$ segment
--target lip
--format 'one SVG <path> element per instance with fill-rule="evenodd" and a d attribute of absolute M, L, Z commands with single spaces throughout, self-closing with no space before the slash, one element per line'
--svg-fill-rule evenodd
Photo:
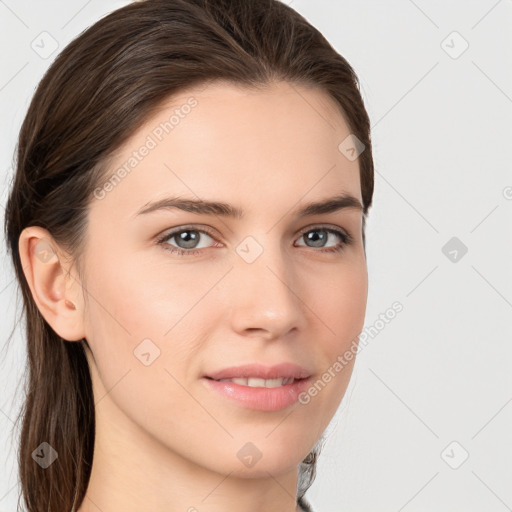
<path fill-rule="evenodd" d="M 290 406 L 298 401 L 300 394 L 306 390 L 312 380 L 311 376 L 301 379 L 289 384 L 273 388 L 255 387 L 246 386 L 224 381 L 220 382 L 208 377 L 204 377 L 201 379 L 206 387 L 237 403 L 240 407 L 260 411 L 278 411 Z M 230 377 L 220 377 L 223 378 L 232 378 Z"/>
<path fill-rule="evenodd" d="M 250 377 L 268 379 L 285 378 L 305 379 L 311 376 L 311 372 L 296 364 L 288 362 L 285 362 L 271 366 L 267 366 L 257 363 L 248 364 L 239 366 L 226 368 L 219 371 L 211 372 L 204 376 L 214 380 L 238 378 L 248 378 Z"/>

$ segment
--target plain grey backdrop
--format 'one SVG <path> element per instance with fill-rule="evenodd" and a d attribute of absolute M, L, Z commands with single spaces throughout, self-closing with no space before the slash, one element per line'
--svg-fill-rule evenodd
<path fill-rule="evenodd" d="M 306 17 L 356 69 L 372 124 L 375 166 L 375 194 L 367 228 L 369 295 L 365 325 L 366 343 L 360 351 L 349 388 L 327 433 L 315 483 L 307 494 L 316 512 L 500 512 L 512 509 L 512 371 L 512 171 L 512 0 L 453 1 L 401 0 L 294 0 L 287 2 Z M 82 0 L 54 1 L 0 0 L 0 107 L 1 111 L 0 170 L 3 185 L 0 201 L 3 213 L 12 170 L 17 134 L 36 85 L 51 62 L 69 41 L 105 14 L 129 2 L 117 0 Z M 18 326 L 7 354 L 2 353 L 0 372 L 0 512 L 15 511 L 17 498 L 16 436 L 10 433 L 20 402 L 14 395 L 25 366 L 24 331 Z M 1 338 L 3 344 L 14 326 L 16 315 L 16 284 L 3 242 L 1 252 L 3 262 L 0 280 Z M 391 305 L 398 301 L 404 309 L 389 320 Z"/>

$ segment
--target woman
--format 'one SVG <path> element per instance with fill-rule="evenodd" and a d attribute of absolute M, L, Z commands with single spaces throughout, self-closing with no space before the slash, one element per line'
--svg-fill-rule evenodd
<path fill-rule="evenodd" d="M 364 228 L 373 193 L 373 167 L 369 122 L 353 69 L 305 19 L 285 4 L 272 0 L 147 0 L 118 9 L 89 28 L 64 49 L 40 82 L 20 131 L 15 178 L 6 209 L 5 226 L 9 250 L 24 299 L 29 370 L 19 457 L 23 497 L 29 511 L 245 511 L 289 512 L 311 510 L 304 496 L 313 481 L 322 436 L 346 391 L 354 361 L 352 354 L 364 321 L 368 288 Z"/>

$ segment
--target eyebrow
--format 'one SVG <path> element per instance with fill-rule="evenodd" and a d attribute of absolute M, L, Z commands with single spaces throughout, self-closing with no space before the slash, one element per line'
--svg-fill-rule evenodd
<path fill-rule="evenodd" d="M 157 211 L 177 209 L 197 214 L 221 216 L 226 217 L 230 217 L 238 220 L 243 218 L 244 214 L 243 210 L 227 203 L 200 199 L 194 199 L 179 197 L 169 197 L 152 202 L 146 203 L 141 209 L 136 212 L 135 217 Z M 360 201 L 356 198 L 348 194 L 342 194 L 316 202 L 311 202 L 304 205 L 298 210 L 296 214 L 298 218 L 322 214 L 332 213 L 340 210 L 351 209 L 363 211 L 363 207 Z"/>

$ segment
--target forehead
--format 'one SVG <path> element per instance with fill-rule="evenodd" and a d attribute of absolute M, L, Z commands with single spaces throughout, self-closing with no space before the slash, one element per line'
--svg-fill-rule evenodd
<path fill-rule="evenodd" d="M 170 195 L 178 194 L 235 203 L 249 210 L 250 205 L 268 210 L 269 204 L 289 207 L 304 196 L 305 202 L 341 192 L 350 193 L 361 200 L 358 160 L 348 160 L 337 147 L 351 134 L 337 104 L 322 90 L 279 81 L 261 89 L 244 88 L 228 83 L 218 82 L 213 84 L 191 88 L 166 100 L 152 117 L 132 135 L 111 160 L 106 178 L 98 185 L 106 191 L 104 199 L 92 205 L 97 215 L 109 215 L 119 221 L 126 220 L 146 202 Z"/>

